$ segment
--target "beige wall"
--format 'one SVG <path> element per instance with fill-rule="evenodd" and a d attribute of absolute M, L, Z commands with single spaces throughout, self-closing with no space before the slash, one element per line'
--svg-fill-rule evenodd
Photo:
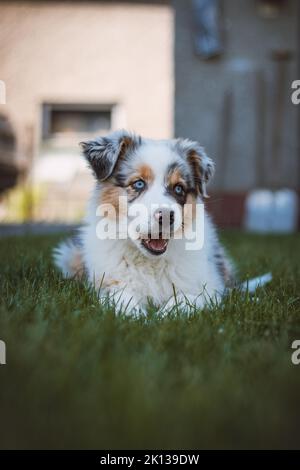
<path fill-rule="evenodd" d="M 7 114 L 17 132 L 18 142 L 18 158 L 30 157 L 33 139 L 33 153 L 37 154 L 40 134 L 40 117 L 41 103 L 46 101 L 50 102 L 119 103 L 122 107 L 121 124 L 130 129 L 150 137 L 159 138 L 173 136 L 173 12 L 170 6 L 163 4 L 131 3 L 75 2 L 22 2 L 10 1 L 0 3 L 0 79 L 6 83 L 7 95 L 7 104 L 1 106 L 1 111 Z"/>
<path fill-rule="evenodd" d="M 277 18 L 266 18 L 261 16 L 257 7 L 259 2 L 247 0 L 227 0 L 223 2 L 224 8 L 223 26 L 224 30 L 224 54 L 219 59 L 205 62 L 194 53 L 192 29 L 193 25 L 193 18 L 190 1 L 172 0 L 176 11 L 175 40 L 175 134 L 198 139 L 206 147 L 207 151 L 216 161 L 216 174 L 211 187 L 219 191 L 246 191 L 257 186 L 285 186 L 293 188 L 299 188 L 299 158 L 298 107 L 291 103 L 291 82 L 299 77 L 299 0 L 284 1 L 282 10 Z M 292 56 L 286 65 L 286 75 L 284 83 L 280 85 L 283 95 L 280 113 L 280 130 L 276 132 L 276 120 L 278 120 L 278 66 L 271 57 L 274 50 L 288 50 Z M 275 171 L 275 150 L 279 161 L 277 171 Z"/>

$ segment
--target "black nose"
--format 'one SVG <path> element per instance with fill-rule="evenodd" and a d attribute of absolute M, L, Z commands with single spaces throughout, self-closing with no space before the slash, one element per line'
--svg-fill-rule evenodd
<path fill-rule="evenodd" d="M 159 226 L 162 227 L 163 223 L 163 218 L 168 216 L 167 212 L 162 213 L 164 212 L 161 210 L 159 210 L 158 213 L 158 218 Z M 170 226 L 171 228 L 174 224 L 175 214 L 173 210 L 172 209 L 169 213 L 169 218 Z"/>

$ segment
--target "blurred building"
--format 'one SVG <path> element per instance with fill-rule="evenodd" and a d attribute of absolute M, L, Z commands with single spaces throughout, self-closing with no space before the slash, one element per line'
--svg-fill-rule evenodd
<path fill-rule="evenodd" d="M 16 163 L 28 169 L 31 186 L 38 187 L 39 203 L 35 204 L 33 217 L 62 220 L 80 218 L 90 189 L 91 177 L 79 153 L 78 141 L 119 128 L 127 128 L 154 138 L 167 138 L 173 135 L 173 9 L 165 2 L 145 1 L 133 2 L 73 1 L 2 1 L 0 5 L 0 78 L 6 85 L 6 105 L 1 105 L 1 110 L 9 119 L 16 136 Z"/>
<path fill-rule="evenodd" d="M 199 139 L 215 161 L 217 170 L 211 188 L 214 195 L 208 203 L 220 225 L 239 226 L 242 222 L 245 199 L 248 191 L 257 188 L 279 189 L 283 187 L 300 190 L 300 158 L 299 106 L 294 105 L 291 100 L 293 80 L 300 79 L 300 2 L 296 0 L 197 0 L 189 2 L 174 0 L 175 14 L 175 134 Z M 216 11 L 208 10 L 209 6 Z"/>
<path fill-rule="evenodd" d="M 208 204 L 222 224 L 237 225 L 241 223 L 245 197 L 248 191 L 256 187 L 278 188 L 282 186 L 297 189 L 299 185 L 299 133 L 297 129 L 297 114 L 300 110 L 291 101 L 291 82 L 299 77 L 299 0 L 251 0 L 89 1 L 85 2 L 53 1 L 13 1 L 0 2 L 0 78 L 6 85 L 6 105 L 0 104 L 0 112 L 9 121 L 17 143 L 15 154 L 16 167 L 27 169 L 30 185 L 38 188 L 32 216 L 36 218 L 69 220 L 81 217 L 90 186 L 90 176 L 79 154 L 78 141 L 121 127 L 125 127 L 152 138 L 179 136 L 190 137 L 200 141 L 217 163 L 217 173 L 210 191 L 215 195 Z"/>

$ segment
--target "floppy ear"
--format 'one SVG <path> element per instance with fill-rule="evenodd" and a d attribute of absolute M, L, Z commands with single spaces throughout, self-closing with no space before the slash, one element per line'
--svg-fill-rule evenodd
<path fill-rule="evenodd" d="M 213 161 L 206 154 L 203 147 L 201 147 L 199 143 L 188 139 L 178 139 L 176 143 L 180 150 L 180 152 L 184 154 L 184 156 L 189 163 L 192 168 L 193 173 L 196 185 L 196 187 L 201 195 L 206 198 L 208 198 L 206 189 L 206 185 L 212 177 L 214 173 L 215 166 Z"/>
<path fill-rule="evenodd" d="M 104 137 L 99 137 L 94 140 L 80 143 L 84 155 L 91 167 L 96 177 L 99 181 L 103 181 L 111 176 L 119 158 L 123 157 L 127 151 L 134 150 L 140 141 L 140 138 L 125 131 L 117 131 Z"/>

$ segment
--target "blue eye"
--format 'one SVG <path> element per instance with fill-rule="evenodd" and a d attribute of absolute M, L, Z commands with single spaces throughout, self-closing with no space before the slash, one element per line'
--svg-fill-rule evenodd
<path fill-rule="evenodd" d="M 184 190 L 182 186 L 178 184 L 179 185 L 175 185 L 174 188 L 174 192 L 178 195 L 182 195 L 184 192 Z"/>
<path fill-rule="evenodd" d="M 140 191 L 144 189 L 145 185 L 145 182 L 142 180 L 138 180 L 136 181 L 132 184 L 132 186 L 133 188 Z"/>

